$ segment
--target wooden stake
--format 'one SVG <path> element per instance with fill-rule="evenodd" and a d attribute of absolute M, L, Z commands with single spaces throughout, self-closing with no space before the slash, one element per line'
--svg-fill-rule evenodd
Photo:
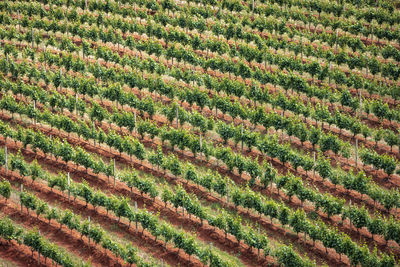
<path fill-rule="evenodd" d="M 68 189 L 68 200 L 70 200 L 70 175 L 69 171 L 67 175 Z"/>
<path fill-rule="evenodd" d="M 93 128 L 93 134 L 95 131 L 95 121 L 92 122 Z M 92 138 L 94 139 L 94 145 L 96 148 L 96 138 Z"/>
<path fill-rule="evenodd" d="M 137 121 L 136 110 L 134 113 L 134 123 L 135 127 L 134 128 L 136 133 L 136 127 Z"/>
<path fill-rule="evenodd" d="M 202 155 L 201 148 L 202 150 L 202 136 L 200 133 L 200 139 L 199 137 L 200 145 L 200 159 Z"/>
<path fill-rule="evenodd" d="M 23 190 L 23 184 L 21 184 L 20 187 L 20 191 L 22 194 Z M 21 213 L 23 210 L 23 205 L 22 201 L 20 202 L 21 206 Z"/>
<path fill-rule="evenodd" d="M 301 50 L 301 62 L 303 65 L 303 47 L 302 38 L 302 34 L 301 32 L 300 44 L 301 48 L 300 46 Z"/>
<path fill-rule="evenodd" d="M 88 236 L 88 242 L 90 247 L 90 216 L 88 216 L 88 223 L 89 221 L 88 229 L 88 233 L 89 231 Z"/>
<path fill-rule="evenodd" d="M 335 49 L 335 53 L 337 53 L 338 38 L 338 28 L 336 31 L 336 36 Z"/>
<path fill-rule="evenodd" d="M 78 100 L 78 93 L 76 93 L 75 96 L 75 105 L 76 113 L 78 116 L 78 104 L 77 106 Z"/>
<path fill-rule="evenodd" d="M 355 166 L 357 170 L 358 156 L 358 139 L 356 139 L 355 146 L 355 154 L 356 152 L 355 159 Z"/>
<path fill-rule="evenodd" d="M 37 101 L 33 100 L 33 108 L 35 111 L 36 107 L 36 102 Z M 36 125 L 36 120 L 37 119 L 33 118 L 34 125 Z"/>
<path fill-rule="evenodd" d="M 331 60 L 329 63 L 329 82 L 328 83 L 330 87 L 331 81 Z"/>
<path fill-rule="evenodd" d="M 7 176 L 8 168 L 8 159 L 7 146 L 5 146 L 5 173 Z"/>
<path fill-rule="evenodd" d="M 115 165 L 115 158 L 113 158 L 113 170 L 114 182 L 114 186 L 115 188 L 115 184 L 116 180 L 115 182 L 116 178 Z"/>
<path fill-rule="evenodd" d="M 177 129 L 179 125 L 178 114 L 178 107 L 176 107 L 176 125 Z"/>
<path fill-rule="evenodd" d="M 316 153 L 317 152 L 313 151 L 313 162 L 314 160 L 313 167 L 314 165 L 313 170 L 313 176 L 315 176 L 315 172 L 316 162 Z"/>
<path fill-rule="evenodd" d="M 241 150 L 243 154 L 243 122 L 241 125 Z"/>

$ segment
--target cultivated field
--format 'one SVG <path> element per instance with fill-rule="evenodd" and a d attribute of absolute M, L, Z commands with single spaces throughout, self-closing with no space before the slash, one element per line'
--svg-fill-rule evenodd
<path fill-rule="evenodd" d="M 284 0 L 144 0 L 7 0 L 0 3 L 0 265 L 9 266 L 292 266 L 354 266 L 383 267 L 398 266 L 400 262 L 400 150 L 400 4 L 390 0 Z"/>

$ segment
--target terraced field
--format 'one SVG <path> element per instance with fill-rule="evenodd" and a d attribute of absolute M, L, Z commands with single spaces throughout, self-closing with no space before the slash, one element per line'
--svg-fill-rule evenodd
<path fill-rule="evenodd" d="M 331 1 L 303 0 L 221 0 L 182 1 L 166 0 L 62 0 L 10 1 L 0 1 L 0 265 L 9 266 L 231 266 L 398 266 L 400 262 L 400 82 L 400 5 L 394 1 L 350 0 Z"/>

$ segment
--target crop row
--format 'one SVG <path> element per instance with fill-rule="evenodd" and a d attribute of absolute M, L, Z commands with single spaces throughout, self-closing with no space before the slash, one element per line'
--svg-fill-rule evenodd
<path fill-rule="evenodd" d="M 128 97 L 127 100 L 128 100 L 128 102 L 124 102 L 129 104 L 132 101 L 128 100 L 128 99 L 131 99 L 131 97 Z M 328 149 L 336 150 L 335 149 L 332 149 L 332 146 L 330 145 Z M 107 98 L 107 97 L 112 97 L 109 95 L 109 96 L 103 94 L 103 96 L 105 96 Z M 116 100 L 114 95 L 112 100 Z M 338 144 L 336 140 L 333 144 Z M 91 87 L 92 89 L 90 89 L 93 92 L 93 90 L 95 88 Z M 123 97 L 124 95 L 123 93 L 122 96 L 120 97 L 125 98 L 125 97 Z M 58 77 L 59 80 L 61 78 L 62 79 L 62 77 Z M 85 85 L 85 88 L 87 88 L 87 84 Z M 210 108 L 214 108 L 211 105 Z M 260 115 L 256 113 L 255 115 Z M 112 93 L 108 90 L 108 92 Z M 187 97 L 191 95 L 187 95 Z M 220 109 L 224 107 L 220 107 Z M 329 138 L 327 140 L 330 140 L 331 141 Z M 201 106 L 201 103 L 200 103 L 200 106 Z M 304 134 L 302 136 L 304 137 Z M 397 139 L 394 139 L 394 140 L 397 140 Z M 193 97 L 191 97 L 193 99 Z M 200 100 L 202 99 L 200 98 Z M 217 104 L 219 103 L 217 102 Z M 154 111 L 152 111 L 153 113 Z M 300 138 L 301 140 L 303 140 Z M 339 149 L 341 148 L 339 147 Z M 391 165 L 392 163 L 390 163 Z M 119 94 L 121 94 L 119 93 Z M 232 115 L 232 113 L 231 114 Z M 57 78 L 57 77 L 56 77 Z M 59 82 L 60 82 L 60 81 Z M 164 87 L 165 88 L 165 87 Z M 115 88 L 114 88 L 115 89 Z M 86 89 L 85 89 L 86 90 Z M 96 94 L 96 93 L 95 94 Z M 113 93 L 114 94 L 114 93 Z M 200 95 L 201 96 L 201 95 Z M 223 99 L 222 100 L 223 100 Z M 147 110 L 148 111 L 148 110 Z M 262 115 L 262 114 L 261 114 Z M 268 128 L 268 127 L 267 128 Z M 388 140 L 389 140 L 389 139 Z"/>
<path fill-rule="evenodd" d="M 209 47 L 211 51 L 217 51 L 222 54 L 222 53 L 226 52 L 227 46 L 220 41 L 215 41 L 202 44 L 202 40 L 197 37 L 194 40 L 196 47 L 192 47 L 195 49 L 199 49 L 202 47 L 206 48 L 208 44 L 212 46 Z M 258 62 L 259 59 L 270 58 L 273 54 L 268 53 L 268 57 L 261 55 L 257 55 L 261 52 L 257 52 L 257 49 L 251 48 L 245 45 L 241 44 L 242 49 L 239 50 L 240 55 L 245 57 L 249 62 L 256 58 Z M 167 42 L 171 35 L 165 32 L 165 30 L 161 24 L 157 24 L 161 26 L 159 26 L 152 24 L 152 27 L 156 27 L 150 31 L 146 30 L 147 35 L 152 35 L 156 34 L 158 38 L 164 38 Z M 172 38 L 179 38 L 178 42 L 188 42 L 192 37 L 187 35 L 183 32 L 178 32 L 172 31 Z M 102 18 L 101 25 L 104 25 L 106 22 L 105 26 L 110 24 L 117 27 L 122 27 L 121 22 L 123 26 L 125 22 L 118 21 L 120 23 L 113 22 L 113 19 Z M 379 63 L 374 62 L 370 65 L 373 73 L 379 72 Z M 396 73 L 396 70 L 392 66 L 386 65 L 384 73 Z M 70 30 L 75 34 L 82 35 L 83 28 L 80 29 L 74 26 Z M 337 60 L 333 59 L 333 60 L 339 63 L 346 61 L 346 56 L 342 54 Z M 132 28 L 130 31 L 142 31 L 144 30 L 137 27 L 137 26 L 133 28 L 132 21 L 129 27 Z M 62 26 L 57 26 L 62 32 L 66 32 L 65 24 Z M 365 66 L 365 62 L 363 63 L 359 61 L 358 63 L 354 61 L 355 65 L 360 64 L 359 67 Z M 259 47 L 265 46 L 260 43 L 261 39 L 257 39 L 256 42 Z M 29 20 L 23 25 L 25 26 L 29 26 Z M 51 28 L 55 26 L 53 21 Z M 39 25 L 36 22 L 35 27 Z M 94 23 L 94 20 L 89 23 Z M 170 40 L 174 42 L 174 39 Z M 172 22 L 171 22 L 173 24 L 177 24 Z M 118 35 L 116 39 L 118 40 Z M 393 91 L 392 89 L 388 91 Z M 90 33 L 93 34 L 93 31 Z M 329 59 L 330 62 L 332 59 Z M 122 34 L 123 36 L 126 34 Z M 121 39 L 120 35 L 119 39 Z M 388 69 L 389 71 L 385 70 Z M 236 44 L 235 47 L 236 49 Z M 347 84 L 349 83 L 344 83 Z"/>
<path fill-rule="evenodd" d="M 121 125 L 120 123 L 120 126 L 122 126 L 135 127 L 133 125 L 129 126 L 130 125 Z M 130 121 L 133 123 L 133 119 L 132 116 Z M 52 98 L 54 99 L 58 99 L 60 97 L 54 97 L 56 98 Z M 69 101 L 66 102 L 62 101 L 62 103 L 66 103 Z M 125 118 L 126 121 L 126 116 L 122 117 Z M 173 114 L 173 110 L 171 110 L 172 112 Z M 95 118 L 93 117 L 92 117 L 93 119 Z M 174 117 L 173 115 L 172 118 Z M 136 107 L 138 107 L 137 105 Z M 102 114 L 101 112 L 100 114 Z M 73 110 L 73 107 L 72 108 Z M 392 200 L 392 197 L 391 198 Z"/>
<path fill-rule="evenodd" d="M 384 135 L 385 138 L 391 145 L 396 144 L 397 139 L 396 136 L 389 132 L 389 133 Z M 285 104 L 285 102 L 282 103 L 282 97 L 278 98 L 277 100 L 273 100 L 273 97 L 270 102 L 275 103 L 279 103 L 285 107 L 290 103 Z M 340 123 L 343 125 L 345 125 L 342 123 L 346 122 L 350 123 L 348 120 L 349 117 L 346 117 L 340 116 L 340 114 L 336 114 L 335 116 L 339 115 Z M 356 124 L 359 126 L 355 127 L 356 126 L 352 127 L 352 128 L 360 130 L 360 124 Z M 326 117 L 327 113 L 329 116 L 329 112 L 328 114 L 327 111 L 324 113 L 320 113 L 324 116 L 322 117 Z M 362 132 L 366 134 L 367 137 L 370 133 L 368 131 L 364 131 Z M 53 60 L 47 56 L 48 61 L 54 61 L 54 57 Z M 331 123 L 333 121 L 328 118 L 326 120 Z M 382 133 L 379 132 L 381 137 L 382 139 Z M 361 129 L 369 129 L 364 127 L 364 128 Z M 239 114 L 242 116 L 243 118 L 243 114 Z M 378 103 L 376 106 L 379 107 Z M 305 108 L 303 110 L 305 113 Z M 321 111 L 323 111 L 322 108 Z M 294 109 L 289 109 L 292 110 Z"/>

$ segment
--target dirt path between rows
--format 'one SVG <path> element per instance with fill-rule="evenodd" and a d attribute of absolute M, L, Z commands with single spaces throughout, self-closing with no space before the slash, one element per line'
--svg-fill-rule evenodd
<path fill-rule="evenodd" d="M 390 129 L 396 132 L 400 123 L 394 122 L 393 121 L 394 125 L 386 121 L 385 123 L 380 121 L 377 117 L 372 114 L 368 115 L 363 112 L 364 115 L 362 120 L 370 123 L 366 123 L 370 126 L 375 126 L 373 127 L 379 126 Z M 296 92 L 295 95 L 300 96 L 302 100 L 305 104 L 311 101 L 314 105 L 321 102 L 314 97 L 310 99 L 299 92 Z M 270 93 L 275 93 L 275 95 L 277 91 L 285 93 L 282 89 L 278 89 L 271 85 L 262 85 L 262 88 L 268 89 Z M 211 70 L 207 70 L 207 73 L 216 77 L 222 77 L 226 74 L 219 73 L 218 71 Z M 355 113 L 350 110 L 350 113 L 348 107 L 343 107 L 339 105 L 339 109 L 345 112 L 350 114 Z M 121 54 L 123 53 L 119 50 L 112 46 L 112 47 L 107 46 L 115 52 L 116 51 Z M 246 100 L 240 99 L 243 104 L 243 100 L 248 105 L 250 104 L 250 100 L 244 99 Z M 331 109 L 333 108 L 333 104 L 324 102 Z M 154 60 L 159 61 L 159 58 L 150 55 L 149 57 L 153 58 Z M 262 64 L 258 67 L 264 70 L 266 68 Z M 135 50 L 135 56 L 143 57 L 140 52 L 138 56 Z M 22 47 L 27 45 L 26 44 L 15 44 Z M 108 64 L 105 61 L 101 62 L 103 66 Z M 13 42 L 7 41 L 1 41 L 8 44 Z M 179 67 L 183 70 L 185 70 L 185 66 L 186 65 Z M 81 43 L 78 39 L 73 41 L 77 43 Z M 127 51 L 131 54 L 134 52 L 130 49 Z M 39 51 L 42 49 L 39 47 L 34 48 Z M 274 73 L 274 71 L 269 67 L 269 71 Z M 100 45 L 92 43 L 93 46 Z M 204 74 L 205 70 L 200 68 Z M 127 53 L 126 49 L 121 50 Z M 85 61 L 91 61 L 86 58 Z M 213 94 L 207 89 L 209 91 L 209 95 Z M 186 85 L 190 87 L 190 83 Z M 334 106 L 338 107 L 336 103 Z M 55 51 L 50 51 L 53 53 Z M 186 68 L 187 69 L 192 69 L 190 68 Z M 371 119 L 369 120 L 370 115 Z M 112 67 L 115 68 L 115 66 Z"/>
<path fill-rule="evenodd" d="M 354 240 L 357 240 L 357 238 L 359 235 L 359 233 L 356 234 L 355 229 L 352 229 L 348 224 L 347 227 L 344 228 L 345 232 L 347 231 Z M 365 231 L 361 230 L 360 232 L 362 236 L 363 236 L 370 240 L 374 240 L 373 239 L 372 235 L 368 234 L 368 231 Z M 387 247 L 380 242 L 379 241 L 379 246 L 382 250 L 386 251 L 387 249 Z M 241 183 L 243 183 L 243 180 L 241 176 L 235 178 L 240 180 L 236 180 L 236 182 Z M 324 221 L 332 223 L 332 222 L 328 221 L 330 220 L 323 217 Z M 119 155 L 117 154 L 119 153 L 110 154 L 112 155 L 108 157 L 115 157 L 115 154 Z M 189 156 L 185 155 L 187 157 L 192 159 L 193 161 L 193 156 Z M 82 141 L 81 145 L 85 146 L 85 143 L 83 142 Z M 229 173 L 226 175 L 228 175 L 232 176 L 233 175 Z M 298 205 L 294 205 L 294 206 L 298 206 L 301 204 L 296 204 Z M 282 196 L 279 196 L 280 199 L 282 199 Z M 109 152 L 105 150 L 106 153 L 110 153 Z M 257 189 L 260 191 L 262 191 L 262 189 Z M 73 142 L 78 142 L 77 140 Z M 181 155 L 179 152 L 178 155 Z M 288 203 L 292 205 L 294 204 Z M 81 140 L 78 141 L 81 142 Z M 96 152 L 96 150 L 93 151 Z M 389 251 L 390 253 L 390 248 Z"/>
<path fill-rule="evenodd" d="M 94 149 L 97 153 L 106 157 L 116 157 L 117 160 L 136 168 L 147 172 L 151 172 L 153 176 L 161 176 L 171 181 L 176 180 L 186 188 L 190 192 L 194 192 L 209 201 L 219 203 L 223 206 L 233 210 L 236 210 L 239 214 L 259 223 L 266 229 L 271 228 L 275 235 L 278 233 L 282 235 L 282 238 L 291 238 L 293 242 L 296 241 L 301 243 L 296 235 L 276 224 L 271 222 L 265 218 L 259 218 L 259 215 L 253 214 L 239 207 L 234 207 L 233 204 L 229 204 L 224 200 L 217 197 L 213 196 L 204 189 L 198 186 L 176 178 L 169 174 L 166 174 L 153 170 L 149 164 L 145 163 L 138 163 L 133 160 L 131 161 L 128 157 L 123 155 L 122 157 L 116 156 L 105 149 L 100 149 L 98 147 Z M 336 264 L 348 262 L 347 258 L 343 256 L 340 261 L 340 256 L 333 250 L 328 248 L 329 253 L 327 255 L 325 249 L 321 243 L 317 242 L 315 246 L 311 242 L 306 242 L 304 247 L 313 254 L 326 258 L 330 261 L 336 262 Z M 67 164 L 72 166 L 66 168 L 60 165 L 66 166 L 58 161 L 56 163 L 52 160 L 52 162 L 47 164 L 52 164 L 58 168 L 72 173 L 81 177 L 85 177 L 85 179 L 89 181 L 93 180 L 96 185 L 99 185 L 100 179 L 103 180 L 106 188 L 110 190 L 110 183 L 105 182 L 108 179 L 104 176 L 102 179 L 97 175 L 91 174 L 90 170 L 88 175 L 82 166 L 79 171 L 72 163 Z M 129 195 L 129 189 L 126 185 L 118 183 L 118 191 L 123 190 L 119 193 Z M 87 143 L 82 146 L 88 150 L 93 146 Z M 30 152 L 23 150 L 23 154 L 29 153 L 32 157 L 36 155 L 32 152 Z M 13 149 L 13 143 L 9 141 L 10 149 Z M 221 240 L 223 240 L 224 234 L 220 233 Z M 119 189 L 120 186 L 126 188 L 125 190 Z M 0 140 L 1 143 L 4 143 L 4 140 Z M 174 215 L 176 217 L 175 212 Z"/>
<path fill-rule="evenodd" d="M 258 156 L 261 164 L 263 159 L 267 160 L 280 170 L 284 170 L 286 174 L 286 170 L 290 169 L 292 173 L 299 175 L 307 180 L 315 183 L 322 192 L 327 192 L 342 197 L 345 195 L 350 194 L 356 199 L 356 203 L 360 205 L 365 203 L 364 197 L 354 190 L 348 190 L 340 186 L 336 186 L 332 184 L 324 182 L 322 179 L 318 179 L 303 171 L 295 170 L 288 164 L 283 165 L 280 161 L 261 154 L 260 152 L 253 150 L 251 153 L 245 152 L 243 154 L 247 156 L 251 155 L 254 159 Z M 389 188 L 395 185 L 397 186 L 397 182 L 394 184 L 384 180 L 387 176 L 381 171 L 377 172 L 365 166 L 366 173 L 375 176 L 378 183 L 388 188 Z M 347 170 L 356 164 L 341 157 L 327 153 L 330 157 L 340 161 L 341 165 L 346 166 L 347 164 Z M 382 205 L 376 203 L 368 197 L 368 206 L 375 208 L 379 207 L 379 209 L 384 215 L 389 213 L 384 209 Z M 167 124 L 166 120 L 163 116 L 155 115 L 152 119 L 160 126 Z M 112 104 L 108 101 L 102 101 L 103 102 L 102 106 L 106 107 L 110 111 L 112 111 Z M 229 142 L 229 146 L 235 151 L 241 154 L 241 151 L 231 142 Z M 290 141 L 298 147 L 301 147 L 300 141 L 297 141 L 292 137 Z M 102 124 L 101 128 L 108 133 L 110 125 Z M 221 170 L 224 175 L 232 175 L 226 168 Z M 123 134 L 132 135 L 136 137 L 140 137 L 136 134 L 136 135 L 124 130 Z M 69 117 L 75 120 L 78 118 L 74 115 L 67 112 Z M 192 161 L 195 159 L 190 155 L 184 158 Z M 114 130 L 121 133 L 121 129 L 118 127 L 113 127 Z M 311 143 L 305 142 L 303 146 L 308 144 L 309 149 L 312 149 Z M 225 119 L 228 116 L 220 114 L 224 120 L 229 121 Z M 222 144 L 222 140 L 214 141 L 216 143 Z M 347 195 L 346 199 L 349 204 L 350 198 Z M 144 144 L 149 143 L 145 140 L 141 140 Z M 395 180 L 398 175 L 391 175 Z M 398 216 L 399 215 L 392 211 L 392 215 Z M 209 165 L 207 161 L 202 161 L 207 165 Z M 173 123 L 172 127 L 177 128 Z M 213 169 L 220 169 L 214 166 Z M 331 163 L 335 166 L 335 161 Z M 97 102 L 101 104 L 101 100 Z M 377 177 L 377 173 L 381 175 Z M 162 143 L 156 143 L 157 145 Z M 177 153 L 179 157 L 180 153 Z"/>
<path fill-rule="evenodd" d="M 68 251 L 87 259 L 95 266 L 123 266 L 124 264 L 123 260 L 114 256 L 110 251 L 106 251 L 99 245 L 94 245 L 93 242 L 89 245 L 86 238 L 81 239 L 79 234 L 76 230 L 70 231 L 65 225 L 60 229 L 60 225 L 57 221 L 53 220 L 49 223 L 48 220 L 41 216 L 37 217 L 35 212 L 30 211 L 28 215 L 26 208 L 21 211 L 20 206 L 10 200 L 6 204 L 4 201 L 0 203 L 1 211 L 14 221 L 29 228 L 36 227 L 45 236 L 60 247 L 67 248 Z M 2 167 L 1 173 L 5 172 Z"/>
<path fill-rule="evenodd" d="M 392 175 L 392 179 L 396 179 L 396 183 L 387 183 L 386 179 L 387 175 L 380 171 L 380 176 L 377 176 L 378 171 L 377 172 L 370 168 L 366 167 L 365 170 L 367 174 L 372 175 L 374 176 L 372 177 L 376 177 L 379 179 L 375 179 L 378 183 L 388 188 L 395 186 L 400 182 L 398 175 Z M 326 155 L 330 155 L 330 159 L 331 158 L 334 158 L 335 162 L 339 159 L 342 165 L 347 165 L 349 169 L 356 165 L 354 164 L 356 163 L 351 164 L 352 161 L 345 160 L 345 159 L 339 156 L 338 158 L 336 155 L 331 155 L 329 153 Z M 164 124 L 166 123 L 165 118 L 155 115 L 154 119 L 158 117 L 161 119 L 157 121 L 161 126 L 160 122 Z M 222 116 L 222 119 L 228 122 L 229 122 L 229 116 L 221 114 L 220 115 L 220 119 Z M 112 103 L 108 105 L 103 103 L 102 105 L 107 107 L 108 111 L 112 111 Z M 302 145 L 308 144 L 309 146 L 308 150 L 312 149 L 312 146 L 308 143 L 310 142 L 306 142 Z M 305 147 L 301 145 L 299 141 L 297 143 L 297 147 L 299 147 L 303 148 Z M 382 207 L 381 210 L 383 213 L 387 213 Z M 295 138 L 292 144 L 296 144 Z M 334 161 L 332 161 L 332 164 L 335 165 Z M 212 115 L 211 111 L 208 112 Z M 73 116 L 75 115 L 71 114 L 72 118 Z M 101 101 L 96 100 L 100 103 Z M 262 127 L 260 126 L 260 128 L 264 128 Z M 361 198 L 361 202 L 363 201 Z M 237 148 L 232 147 L 235 149 Z M 225 118 L 228 117 L 228 119 Z"/>
<path fill-rule="evenodd" d="M 85 202 L 79 199 L 73 200 L 73 196 L 69 201 L 65 194 L 56 189 L 51 190 L 48 186 L 42 183 L 32 183 L 32 181 L 26 177 L 22 177 L 17 173 L 9 170 L 6 176 L 4 168 L 0 168 L 0 175 L 11 181 L 23 184 L 25 188 L 29 188 L 34 191 L 37 196 L 45 200 L 54 202 L 56 200 L 61 204 L 63 208 L 68 208 L 78 214 L 82 213 L 84 210 L 84 214 L 100 221 L 102 225 L 117 225 L 126 231 L 130 235 L 134 236 L 143 242 L 133 244 L 143 251 L 148 252 L 153 248 L 158 248 L 158 250 L 153 253 L 155 258 L 162 258 L 169 264 L 172 266 L 176 266 L 180 264 L 186 266 L 202 266 L 199 262 L 194 261 L 194 256 L 189 261 L 182 251 L 177 255 L 177 249 L 170 246 L 169 244 L 166 248 L 161 240 L 155 241 L 149 232 L 145 231 L 142 236 L 141 231 L 137 231 L 132 227 L 128 228 L 128 223 L 122 220 L 118 224 L 118 218 L 108 213 L 102 208 L 93 209 L 93 207 L 86 206 Z M 40 162 L 44 161 L 51 162 L 49 159 L 45 160 L 41 154 L 37 159 Z M 52 162 L 54 168 L 63 164 Z M 96 250 L 104 253 L 103 247 Z M 74 172 L 72 177 L 79 177 Z M 87 245 L 84 244 L 85 249 Z M 79 176 L 82 177 L 88 178 L 84 176 Z M 107 253 L 111 253 L 109 250 Z M 59 225 L 56 221 L 55 223 Z"/>
<path fill-rule="evenodd" d="M 14 241 L 8 242 L 0 237 L 0 257 L 14 263 L 16 266 L 27 267 L 51 267 L 54 265 L 50 263 L 49 259 L 46 264 L 44 262 L 38 263 L 37 258 L 36 252 L 33 259 L 32 254 L 30 249 L 27 246 L 18 244 Z M 1 202 L 0 205 L 1 207 Z"/>
<path fill-rule="evenodd" d="M 366 139 L 360 136 L 354 137 L 350 134 L 346 134 L 346 131 L 341 131 L 335 127 L 330 127 L 325 123 L 323 128 L 326 133 L 330 132 L 336 134 L 344 140 L 346 140 L 353 144 L 355 143 L 355 138 L 356 138 L 367 147 L 376 151 L 380 154 L 389 154 L 399 159 L 400 159 L 400 153 L 396 152 L 396 148 L 392 151 L 389 146 L 385 145 L 380 145 L 377 147 L 374 142 L 366 140 Z M 392 175 L 391 180 L 395 179 L 397 181 L 393 185 L 389 185 L 382 180 L 389 178 L 385 173 L 381 172 L 381 177 L 378 177 L 378 183 L 385 186 L 385 185 L 390 187 L 395 186 L 400 186 L 400 180 L 398 175 Z M 341 164 L 350 166 L 348 168 L 355 168 L 355 164 L 350 162 L 339 156 L 335 155 L 334 156 L 330 156 L 332 163 L 340 159 Z M 233 122 L 237 125 L 243 122 L 239 119 L 234 120 L 228 115 L 220 114 L 219 118 L 227 122 Z M 312 147 L 307 140 L 302 146 L 299 142 L 294 142 L 291 144 L 298 148 L 303 149 L 305 144 L 307 144 L 307 151 L 312 151 Z M 190 110 L 195 109 L 201 112 L 198 108 L 191 107 L 186 103 L 180 103 L 186 110 Z M 366 169 L 366 173 L 369 175 L 376 176 L 376 172 L 370 169 Z M 132 89 L 133 92 L 140 98 L 142 98 L 142 92 Z M 214 117 L 212 111 L 206 109 L 205 114 L 210 117 Z M 256 128 L 262 133 L 266 133 L 265 127 L 259 126 Z M 307 123 L 316 126 L 317 123 L 313 120 L 307 119 Z M 252 127 L 252 125 L 245 121 L 245 125 Z M 286 112 L 285 116 L 288 117 L 288 112 Z M 106 107 L 111 111 L 111 107 Z M 166 102 L 170 101 L 167 97 Z M 86 102 L 90 101 L 87 98 Z M 152 94 L 151 93 L 151 97 L 154 98 Z M 279 110 L 275 111 L 279 113 Z M 295 140 L 298 138 L 294 138 Z M 359 169 L 360 167 L 356 168 Z"/>
<path fill-rule="evenodd" d="M 211 226 L 205 223 L 201 226 L 199 220 L 194 218 L 194 216 L 186 217 L 176 214 L 172 207 L 164 208 L 164 202 L 158 199 L 154 201 L 150 198 L 146 196 L 142 196 L 139 191 L 135 190 L 132 191 L 123 183 L 117 180 L 115 189 L 112 185 L 112 182 L 108 182 L 108 178 L 103 175 L 96 175 L 91 172 L 87 173 L 83 167 L 78 167 L 71 163 L 66 164 L 59 160 L 58 161 L 48 158 L 44 158 L 43 154 L 35 153 L 29 149 L 23 149 L 21 152 L 29 157 L 38 159 L 39 162 L 44 162 L 48 165 L 51 165 L 55 174 L 61 169 L 71 173 L 71 177 L 75 180 L 81 182 L 83 178 L 93 186 L 120 195 L 128 196 L 137 202 L 139 207 L 152 211 L 168 218 L 169 222 L 184 228 L 188 231 L 193 231 L 193 226 L 197 226 L 196 231 L 198 237 L 203 241 L 207 243 L 213 242 L 219 248 L 226 251 L 235 256 L 240 255 L 239 258 L 248 266 L 258 266 L 263 263 L 264 259 L 257 260 L 257 253 L 242 242 L 239 248 L 233 237 L 228 238 L 224 240 L 224 233 L 218 230 L 213 231 Z M 8 141 L 7 146 L 10 151 L 17 151 L 15 143 Z M 34 191 L 40 191 L 43 186 L 36 185 Z M 273 262 L 272 258 L 267 258 L 266 265 Z M 108 223 L 116 223 L 117 219 L 114 215 L 111 217 L 115 217 L 115 221 L 110 219 Z M 76 209 L 79 213 L 85 206 L 82 201 L 81 209 Z M 176 253 L 177 248 L 173 248 L 172 254 Z M 189 263 L 183 261 L 185 266 Z M 4 144 L 4 138 L 0 142 Z M 196 260 L 192 256 L 191 261 Z M 5 172 L 2 168 L 0 173 Z M 34 186 L 32 185 L 26 184 L 26 186 Z M 184 256 L 188 256 L 181 251 Z M 51 191 L 48 187 L 47 191 Z M 218 232 L 217 236 L 214 232 Z M 134 166 L 139 169 L 139 166 Z M 173 265 L 177 263 L 170 263 Z"/>
<path fill-rule="evenodd" d="M 391 178 L 381 170 L 377 171 L 370 166 L 364 166 L 359 163 L 358 168 L 354 171 L 363 170 L 368 175 L 370 175 L 376 179 L 373 180 L 380 185 L 386 188 L 391 188 L 400 186 L 400 176 L 395 174 L 391 175 Z M 347 170 L 354 169 L 355 163 L 353 159 L 348 160 L 331 152 L 326 152 L 325 155 L 329 157 L 331 161 L 332 166 L 335 166 L 339 161 L 341 166 L 345 171 Z M 310 152 L 314 150 L 310 142 L 307 141 L 302 144 L 298 138 L 292 137 L 290 138 L 284 133 L 285 141 L 289 141 L 291 145 L 299 149 L 308 151 Z M 154 115 L 153 120 L 160 126 L 167 124 L 165 117 L 160 115 Z M 112 112 L 113 104 L 108 101 L 101 101 L 95 100 L 101 105 L 107 108 L 109 112 Z M 254 159 L 257 155 L 262 158 L 259 159 L 261 164 L 263 159 L 272 160 L 258 151 L 253 150 L 256 156 L 253 156 Z M 76 121 L 77 120 L 77 116 L 67 111 L 66 115 Z M 231 142 L 230 144 L 231 148 L 237 152 L 242 153 Z M 220 114 L 223 120 L 229 123 L 231 121 L 225 118 L 230 116 Z M 264 132 L 265 128 L 262 126 L 258 126 L 258 131 Z M 188 107 L 187 103 L 181 103 L 184 108 L 189 109 L 192 107 Z M 121 129 L 114 127 L 114 130 L 121 133 Z M 106 132 L 109 130 L 106 125 L 106 127 L 102 129 Z M 216 143 L 222 144 L 222 140 L 218 140 L 218 142 L 214 141 Z M 21 96 L 21 100 L 26 102 L 25 98 Z M 213 116 L 211 111 L 209 111 L 209 116 Z M 132 109 L 129 110 L 136 112 L 138 110 Z M 90 99 L 85 99 L 88 104 Z M 240 122 L 235 121 L 235 124 L 240 124 Z M 177 128 L 173 123 L 172 128 Z M 292 170 L 301 175 L 297 170 Z M 41 104 L 36 105 L 40 108 Z M 124 134 L 132 134 L 128 133 L 124 132 Z M 282 139 L 280 142 L 284 143 Z M 190 127 L 184 127 L 187 129 Z M 19 99 L 20 97 L 16 97 Z"/>

